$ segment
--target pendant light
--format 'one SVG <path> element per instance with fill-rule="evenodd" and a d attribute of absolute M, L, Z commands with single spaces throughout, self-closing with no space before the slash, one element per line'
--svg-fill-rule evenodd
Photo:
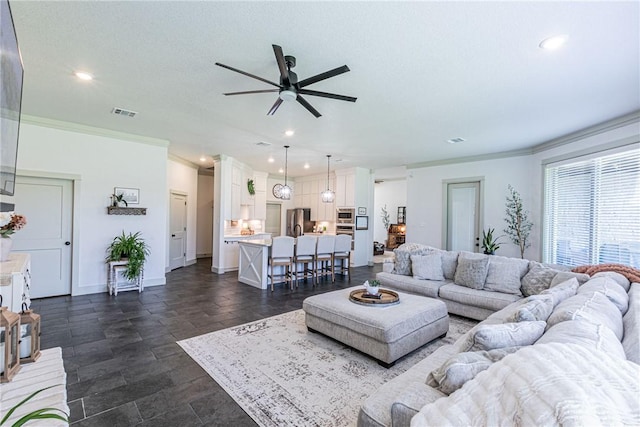
<path fill-rule="evenodd" d="M 333 203 L 335 199 L 335 193 L 331 190 L 330 189 L 330 161 L 331 155 L 327 155 L 327 188 L 321 194 L 323 203 Z"/>
<path fill-rule="evenodd" d="M 289 146 L 285 144 L 284 149 L 285 147 L 285 180 L 284 185 L 281 190 L 282 200 L 290 200 L 292 193 L 292 189 L 287 184 L 288 159 L 288 150 Z"/>

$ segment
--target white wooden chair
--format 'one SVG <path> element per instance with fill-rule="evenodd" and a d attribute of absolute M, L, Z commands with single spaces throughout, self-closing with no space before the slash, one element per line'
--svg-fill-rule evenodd
<path fill-rule="evenodd" d="M 269 257 L 270 273 L 268 276 L 271 282 L 271 291 L 274 291 L 274 279 L 277 277 L 282 277 L 284 282 L 289 284 L 291 289 L 293 289 L 293 285 L 294 275 L 292 270 L 294 265 L 293 261 L 294 257 L 294 238 L 287 236 L 281 236 L 273 238 Z M 283 268 L 282 274 L 275 275 L 273 269 L 278 266 Z"/>
<path fill-rule="evenodd" d="M 335 241 L 335 236 L 326 235 L 318 236 L 318 242 L 316 248 L 316 266 L 315 270 L 316 274 L 316 282 L 317 284 L 321 276 L 331 276 L 331 281 L 334 282 L 335 278 L 333 268 L 333 257 Z"/>
<path fill-rule="evenodd" d="M 294 270 L 296 278 L 296 286 L 298 285 L 298 281 L 300 278 L 305 280 L 311 276 L 313 286 L 315 283 L 316 254 L 317 236 L 310 236 L 304 235 L 297 238 L 294 260 Z M 311 268 L 309 268 L 309 264 L 311 264 Z"/>
<path fill-rule="evenodd" d="M 340 234 L 335 237 L 335 246 L 333 256 L 333 260 L 334 274 L 347 274 L 349 282 L 351 278 L 350 273 L 350 260 L 352 239 L 350 235 Z"/>

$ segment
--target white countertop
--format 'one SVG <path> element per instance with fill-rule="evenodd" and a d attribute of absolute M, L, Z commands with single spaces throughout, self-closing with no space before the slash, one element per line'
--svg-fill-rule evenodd
<path fill-rule="evenodd" d="M 256 234 L 248 235 L 235 234 L 229 235 L 225 235 L 222 240 L 229 241 L 251 240 L 263 238 L 266 236 L 271 237 L 271 233 L 254 233 Z"/>
<path fill-rule="evenodd" d="M 247 240 L 242 240 L 238 243 L 242 245 L 246 244 L 258 246 L 264 246 L 269 247 L 273 244 L 271 239 L 249 239 Z"/>

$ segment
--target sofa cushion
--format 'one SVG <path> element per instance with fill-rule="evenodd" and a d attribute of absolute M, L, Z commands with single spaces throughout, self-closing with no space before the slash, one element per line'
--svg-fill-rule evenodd
<path fill-rule="evenodd" d="M 486 279 L 488 271 L 489 260 L 488 256 L 481 258 L 473 258 L 463 252 L 459 254 L 457 267 L 454 278 L 454 283 L 473 289 L 482 289 Z"/>
<path fill-rule="evenodd" d="M 536 295 L 549 288 L 552 280 L 558 271 L 552 268 L 546 267 L 539 263 L 531 261 L 528 273 L 522 278 L 521 287 L 522 293 L 526 296 Z"/>
<path fill-rule="evenodd" d="M 490 259 L 487 277 L 485 282 L 484 289 L 489 290 L 522 296 L 521 289 L 521 280 L 528 270 L 529 261 L 520 259 L 493 256 L 488 259 Z"/>
<path fill-rule="evenodd" d="M 542 291 L 540 295 L 548 295 L 552 296 L 554 308 L 561 302 L 575 295 L 578 289 L 579 283 L 577 278 L 573 277 L 564 282 L 555 286 L 553 286 L 546 290 Z M 558 273 L 559 275 L 563 273 Z"/>
<path fill-rule="evenodd" d="M 560 271 L 554 277 L 551 282 L 550 287 L 556 286 L 572 278 L 576 279 L 579 285 L 581 285 L 585 283 L 592 278 L 588 275 L 583 273 L 579 273 Z"/>
<path fill-rule="evenodd" d="M 459 254 L 455 251 L 440 251 L 441 255 L 442 262 L 442 266 L 444 277 L 449 280 L 454 280 L 455 272 L 457 268 L 458 258 Z"/>
<path fill-rule="evenodd" d="M 623 338 L 622 343 L 627 359 L 639 364 L 640 364 L 640 324 L 639 320 L 640 316 L 640 283 L 631 283 L 629 293 L 628 291 L 629 301 L 629 307 L 623 318 L 623 324 L 625 333 Z"/>
<path fill-rule="evenodd" d="M 531 322 L 507 323 L 486 325 L 482 323 L 473 328 L 464 337 L 464 339 L 459 339 L 455 344 L 456 349 L 460 352 L 483 350 L 491 350 L 501 348 L 531 345 L 541 337 L 544 332 L 546 324 L 544 321 L 529 321 Z"/>
<path fill-rule="evenodd" d="M 410 255 L 413 277 L 417 279 L 443 281 L 444 277 L 442 266 L 442 257 L 440 252 L 435 252 L 435 251 L 425 255 Z"/>
<path fill-rule="evenodd" d="M 520 297 L 515 295 L 483 290 L 472 289 L 452 283 L 448 283 L 439 288 L 439 297 L 445 299 L 471 306 L 479 307 L 495 311 L 502 309 L 511 303 L 520 299 Z"/>
<path fill-rule="evenodd" d="M 433 298 L 437 298 L 441 287 L 452 282 L 447 280 L 443 281 L 436 281 L 415 279 L 411 276 L 405 276 L 392 273 L 380 272 L 376 274 L 376 279 L 380 281 L 381 286 L 385 288 L 389 288 L 414 294 Z"/>
<path fill-rule="evenodd" d="M 506 322 L 539 321 L 546 321 L 550 315 L 554 307 L 553 297 L 550 295 L 535 295 L 527 298 L 527 302 L 519 307 L 511 316 L 506 319 Z"/>
<path fill-rule="evenodd" d="M 580 287 L 577 292 L 579 294 L 593 292 L 600 292 L 610 300 L 620 311 L 623 315 L 627 312 L 629 299 L 626 291 L 617 283 L 612 279 L 608 277 L 597 277 L 592 279 Z"/>
<path fill-rule="evenodd" d="M 600 324 L 610 328 L 615 334 L 618 340 L 622 340 L 623 332 L 622 316 L 619 310 L 609 299 L 599 292 L 593 292 L 578 294 L 564 301 L 557 306 L 547 321 L 548 328 L 563 321 L 582 319 L 595 324 Z"/>
<path fill-rule="evenodd" d="M 511 348 L 498 349 L 487 351 L 467 352 L 459 353 L 450 358 L 441 366 L 430 373 L 427 377 L 427 385 L 431 386 L 448 395 L 452 393 L 461 387 L 468 381 L 474 378 L 480 372 L 487 369 L 491 364 L 516 351 L 521 347 L 509 347 Z"/>
<path fill-rule="evenodd" d="M 612 271 L 604 271 L 593 274 L 592 278 L 601 277 L 607 277 L 612 279 L 625 289 L 626 292 L 628 292 L 630 288 L 630 283 L 629 279 L 622 274 L 618 272 Z"/>
<path fill-rule="evenodd" d="M 579 345 L 596 350 L 601 350 L 612 356 L 622 359 L 626 359 L 625 353 L 622 345 L 610 328 L 583 320 L 573 320 L 559 323 L 554 325 L 545 332 L 535 344 L 541 344 L 554 342 L 567 344 L 570 343 Z"/>

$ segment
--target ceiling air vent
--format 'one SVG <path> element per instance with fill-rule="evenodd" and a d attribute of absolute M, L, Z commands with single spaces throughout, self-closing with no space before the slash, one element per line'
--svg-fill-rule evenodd
<path fill-rule="evenodd" d="M 273 145 L 272 144 L 267 142 L 261 141 L 259 142 L 258 142 L 254 145 L 266 147 Z"/>
<path fill-rule="evenodd" d="M 448 143 L 453 144 L 462 142 L 467 141 L 463 138 L 458 137 L 454 138 L 447 140 Z"/>
<path fill-rule="evenodd" d="M 115 107 L 112 109 L 112 113 L 118 115 L 128 117 L 135 117 L 137 114 L 137 112 L 132 111 L 121 108 Z"/>

